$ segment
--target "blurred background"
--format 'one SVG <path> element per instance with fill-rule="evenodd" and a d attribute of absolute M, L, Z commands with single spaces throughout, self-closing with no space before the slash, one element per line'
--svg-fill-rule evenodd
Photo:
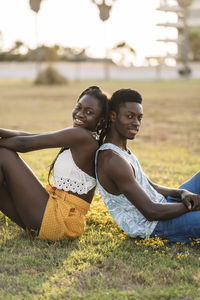
<path fill-rule="evenodd" d="M 8 78 L 33 79 L 45 71 L 51 72 L 55 71 L 63 77 L 70 80 L 129 80 L 176 79 L 180 77 L 200 79 L 200 0 L 73 0 L 0 0 L 0 79 Z"/>

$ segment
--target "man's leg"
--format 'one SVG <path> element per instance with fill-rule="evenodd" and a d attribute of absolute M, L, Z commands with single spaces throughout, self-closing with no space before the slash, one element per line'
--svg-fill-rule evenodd
<path fill-rule="evenodd" d="M 150 237 L 155 237 L 155 235 L 161 238 L 170 242 L 184 242 L 188 243 L 193 239 L 195 239 L 200 238 L 200 211 L 194 211 L 183 214 L 182 216 L 181 216 L 167 220 L 165 220 L 159 221 Z"/>
<path fill-rule="evenodd" d="M 198 172 L 190 179 L 184 183 L 178 188 L 182 189 L 185 189 L 193 193 L 200 194 L 200 171 Z"/>
<path fill-rule="evenodd" d="M 193 239 L 200 238 L 200 211 L 192 211 L 185 214 L 176 218 L 171 219 L 167 220 L 159 221 L 154 231 L 151 236 L 152 237 L 156 235 L 171 242 L 189 242 Z M 178 188 L 185 189 L 193 193 L 200 194 L 200 172 L 198 172 L 190 179 L 184 183 Z M 167 199 L 168 202 L 181 201 L 181 199 L 169 197 Z"/>
<path fill-rule="evenodd" d="M 180 189 L 185 189 L 193 193 L 200 194 L 200 171 L 198 172 L 187 181 L 182 184 L 179 188 Z M 177 198 L 169 196 L 168 195 L 167 200 L 168 202 L 181 201 L 181 199 L 179 198 Z"/>

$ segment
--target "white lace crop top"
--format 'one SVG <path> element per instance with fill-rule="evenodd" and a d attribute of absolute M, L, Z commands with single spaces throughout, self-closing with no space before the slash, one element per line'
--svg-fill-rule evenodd
<path fill-rule="evenodd" d="M 53 172 L 54 174 L 52 180 L 54 188 L 55 187 L 58 189 L 66 191 L 70 191 L 74 193 L 82 194 L 86 194 L 92 189 L 96 186 L 96 182 L 95 178 L 94 178 L 83 171 L 76 165 L 73 159 L 70 149 L 66 149 L 59 155 L 54 165 L 54 169 Z"/>

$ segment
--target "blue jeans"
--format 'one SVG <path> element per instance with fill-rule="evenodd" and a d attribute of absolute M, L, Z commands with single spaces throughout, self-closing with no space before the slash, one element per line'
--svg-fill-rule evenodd
<path fill-rule="evenodd" d="M 156 235 L 161 238 L 169 241 L 170 242 L 184 242 L 189 243 L 191 238 L 200 238 L 200 211 L 192 211 L 184 214 L 178 217 L 167 220 L 163 220 L 158 222 L 155 228 L 150 237 L 154 237 Z M 200 194 L 200 171 L 194 175 L 191 179 L 181 185 L 179 188 L 185 189 L 194 193 Z M 167 197 L 167 202 L 174 202 L 181 201 L 181 199 L 171 197 Z"/>

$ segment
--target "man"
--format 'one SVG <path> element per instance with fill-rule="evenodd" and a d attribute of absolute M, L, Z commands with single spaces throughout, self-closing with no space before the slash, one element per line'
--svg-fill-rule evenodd
<path fill-rule="evenodd" d="M 138 92 L 130 89 L 120 89 L 112 95 L 110 103 L 111 107 L 110 114 L 110 126 L 104 143 L 97 152 L 96 157 L 97 184 L 105 204 L 113 218 L 120 227 L 132 237 L 139 236 L 143 238 L 148 237 L 159 236 L 172 242 L 189 242 L 191 238 L 200 238 L 200 171 L 178 189 L 173 189 L 164 187 L 151 182 L 143 172 L 137 159 L 134 155 L 127 147 L 127 140 L 133 140 L 138 132 L 140 127 L 143 115 L 142 98 Z"/>

